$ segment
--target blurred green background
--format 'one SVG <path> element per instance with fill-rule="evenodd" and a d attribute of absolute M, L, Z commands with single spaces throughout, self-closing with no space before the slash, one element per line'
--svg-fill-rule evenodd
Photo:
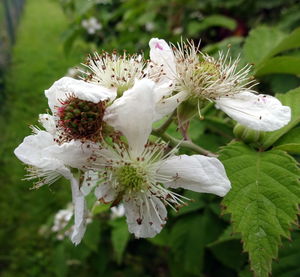
<path fill-rule="evenodd" d="M 59 181 L 51 187 L 44 187 L 36 191 L 30 191 L 31 183 L 21 180 L 25 173 L 24 167 L 13 154 L 13 150 L 31 132 L 29 126 L 37 123 L 38 114 L 47 111 L 47 103 L 43 91 L 51 86 L 54 81 L 71 72 L 70 69 L 83 62 L 87 54 L 104 49 L 108 51 L 126 49 L 131 53 L 142 50 L 148 57 L 148 40 L 153 37 L 163 38 L 174 43 L 182 38 L 192 39 L 211 55 L 216 55 L 219 50 L 227 51 L 229 45 L 232 57 L 240 55 L 243 63 L 254 63 L 254 73 L 260 82 L 259 90 L 264 93 L 283 93 L 300 85 L 300 49 L 292 49 L 289 53 L 289 62 L 283 61 L 280 66 L 273 67 L 270 53 L 274 44 L 300 26 L 300 3 L 295 0 L 205 0 L 199 1 L 163 0 L 159 1 L 119 0 L 26 0 L 1 0 L 0 5 L 0 131 L 0 177 L 0 276 L 8 277 L 17 276 L 173 276 L 241 277 L 250 276 L 247 254 L 243 254 L 239 236 L 231 234 L 228 216 L 221 216 L 220 199 L 210 195 L 201 195 L 189 192 L 185 194 L 196 200 L 176 214 L 171 212 L 167 226 L 162 233 L 153 239 L 136 240 L 128 234 L 124 218 L 111 218 L 109 210 L 105 207 L 96 212 L 93 222 L 89 225 L 85 240 L 75 248 L 68 239 L 60 240 L 51 230 L 55 213 L 60 209 L 64 209 L 71 200 L 67 182 Z M 232 139 L 232 122 L 221 126 L 212 113 L 205 122 L 193 121 L 191 137 L 209 150 L 216 151 Z M 288 277 L 300 276 L 300 235 L 295 230 L 293 242 L 285 242 L 286 247 L 280 252 L 279 261 L 273 265 L 273 276 Z M 178 136 L 175 129 L 171 126 L 170 132 Z"/>

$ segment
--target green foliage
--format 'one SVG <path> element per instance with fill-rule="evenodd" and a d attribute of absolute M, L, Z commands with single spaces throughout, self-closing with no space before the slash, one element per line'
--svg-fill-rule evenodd
<path fill-rule="evenodd" d="M 127 244 L 129 240 L 130 235 L 128 231 L 128 227 L 126 221 L 124 217 L 120 218 L 118 218 L 112 221 L 111 220 L 112 232 L 111 237 L 113 248 L 114 250 L 117 263 L 119 264 L 122 262 L 122 258 Z"/>
<path fill-rule="evenodd" d="M 280 260 L 277 261 L 273 263 L 273 276 L 276 277 L 294 277 L 299 276 L 300 272 L 299 264 L 300 254 L 300 236 L 299 232 L 295 232 L 293 238 L 293 240 L 289 241 L 285 241 L 284 245 L 283 246 L 281 250 L 280 248 Z"/>
<path fill-rule="evenodd" d="M 298 127 L 293 129 L 285 135 L 283 136 L 276 142 L 275 147 L 277 149 L 286 151 L 292 154 L 300 154 L 300 127 Z"/>
<path fill-rule="evenodd" d="M 93 222 L 88 225 L 84 240 L 77 248 L 67 239 L 58 242 L 54 234 L 41 232 L 47 219 L 51 223 L 54 214 L 70 200 L 70 186 L 60 181 L 49 189 L 45 187 L 32 193 L 27 189 L 31 184 L 21 182 L 24 172 L 23 167 L 12 155 L 13 150 L 30 131 L 27 126 L 36 122 L 37 114 L 44 112 L 45 103 L 43 91 L 56 80 L 64 75 L 68 68 L 82 62 L 84 54 L 97 50 L 147 49 L 147 43 L 151 37 L 159 37 L 173 41 L 183 38 L 193 38 L 197 43 L 201 38 L 201 47 L 211 54 L 217 54 L 218 50 L 226 51 L 231 44 L 230 56 L 237 57 L 244 43 L 242 62 L 254 63 L 254 75 L 261 77 L 261 93 L 284 92 L 299 85 L 299 64 L 300 28 L 290 31 L 300 23 L 299 4 L 294 0 L 258 1 L 239 0 L 169 1 L 108 1 L 104 4 L 94 0 L 61 0 L 70 20 L 69 24 L 55 1 L 28 0 L 14 49 L 12 65 L 6 77 L 6 100 L 3 104 L 0 119 L 2 134 L 0 141 L 2 192 L 0 198 L 0 217 L 1 223 L 0 238 L 3 251 L 0 256 L 1 276 L 121 276 L 197 277 L 201 276 L 222 277 L 251 276 L 246 253 L 242 253 L 243 247 L 249 254 L 252 269 L 258 277 L 267 276 L 271 269 L 271 260 L 279 256 L 279 262 L 273 262 L 273 277 L 299 276 L 299 232 L 292 230 L 292 241 L 284 240 L 278 256 L 278 247 L 281 243 L 281 237 L 289 237 L 292 224 L 296 219 L 299 190 L 297 162 L 284 152 L 300 155 L 299 132 L 300 116 L 299 112 L 300 88 L 276 96 L 282 103 L 291 107 L 293 115 L 292 121 L 282 129 L 268 133 L 260 141 L 260 151 L 272 149 L 264 152 L 259 152 L 240 142 L 232 143 L 222 149 L 221 159 L 224 163 L 233 188 L 224 201 L 234 223 L 229 222 L 229 215 L 220 216 L 219 198 L 187 191 L 183 195 L 194 200 L 177 212 L 169 211 L 168 223 L 160 234 L 150 239 L 133 240 L 129 234 L 124 218 L 111 219 L 109 205 L 95 205 L 92 210 Z M 233 139 L 233 122 L 211 106 L 204 113 L 204 120 L 200 120 L 197 114 L 191 121 L 188 135 L 195 143 L 215 153 Z M 95 36 L 87 34 L 81 24 L 82 20 L 95 16 L 103 26 Z M 183 138 L 176 124 L 172 124 L 167 131 L 179 140 Z M 273 28 L 262 24 L 272 23 Z M 60 37 L 64 37 L 64 46 Z"/>
<path fill-rule="evenodd" d="M 187 34 L 190 36 L 195 36 L 195 35 L 204 31 L 212 27 L 223 27 L 228 29 L 232 31 L 236 28 L 236 21 L 228 17 L 221 15 L 211 15 L 207 17 L 206 16 L 203 20 L 195 21 L 191 21 L 187 27 Z"/>
<path fill-rule="evenodd" d="M 251 30 L 249 37 L 246 39 L 244 47 L 244 55 L 247 62 L 255 64 L 254 65 L 255 76 L 259 76 L 274 73 L 281 73 L 298 75 L 300 72 L 299 61 L 300 63 L 299 57 L 293 55 L 275 56 L 284 53 L 290 50 L 298 49 L 300 46 L 300 28 L 296 29 L 291 33 L 287 35 L 278 29 L 264 26 Z"/>
<path fill-rule="evenodd" d="M 252 269 L 258 277 L 267 277 L 271 271 L 271 265 L 272 259 L 276 258 L 278 254 L 278 247 L 281 243 L 281 237 L 290 238 L 290 229 L 293 223 L 297 221 L 298 206 L 300 202 L 300 186 L 299 179 L 300 173 L 295 160 L 283 152 L 278 150 L 272 150 L 265 152 L 257 152 L 242 143 L 237 142 L 228 145 L 222 149 L 220 158 L 224 164 L 228 175 L 232 183 L 232 189 L 226 196 L 223 202 L 226 207 L 226 212 L 231 214 L 234 231 L 241 233 L 242 238 L 245 250 L 249 252 L 249 256 Z"/>
<path fill-rule="evenodd" d="M 209 210 L 205 210 L 203 214 L 183 217 L 176 222 L 171 231 L 169 244 L 177 262 L 182 264 L 183 269 L 187 272 L 196 275 L 201 273 L 203 269 L 204 265 L 204 254 L 205 246 L 209 243 L 217 239 L 220 234 L 222 229 L 222 225 L 219 221 Z"/>
<path fill-rule="evenodd" d="M 276 141 L 290 130 L 296 126 L 300 123 L 300 109 L 299 105 L 300 97 L 300 88 L 299 88 L 292 90 L 285 94 L 277 94 L 276 97 L 280 100 L 282 104 L 289 106 L 291 108 L 292 116 L 291 121 L 285 126 L 277 131 L 266 133 L 262 140 L 262 146 L 266 149 L 276 142 Z"/>

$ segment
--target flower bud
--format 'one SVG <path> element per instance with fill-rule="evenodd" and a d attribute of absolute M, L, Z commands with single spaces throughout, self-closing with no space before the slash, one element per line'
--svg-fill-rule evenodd
<path fill-rule="evenodd" d="M 254 130 L 246 127 L 238 123 L 234 128 L 233 132 L 236 138 L 240 139 L 247 143 L 253 143 L 261 141 L 264 136 L 265 133 L 261 131 Z"/>

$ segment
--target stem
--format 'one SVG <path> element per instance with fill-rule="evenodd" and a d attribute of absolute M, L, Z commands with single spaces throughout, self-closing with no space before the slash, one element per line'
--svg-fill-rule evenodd
<path fill-rule="evenodd" d="M 155 132 L 163 134 L 161 133 L 164 133 L 166 131 L 172 122 L 173 121 L 173 117 L 174 117 L 177 111 L 176 108 L 175 110 L 166 120 L 159 128 L 155 129 Z"/>
<path fill-rule="evenodd" d="M 218 155 L 207 150 L 197 145 L 190 141 L 184 140 L 180 140 L 173 137 L 166 133 L 160 133 L 156 131 L 158 130 L 154 130 L 153 129 L 152 134 L 163 139 L 168 142 L 169 142 L 170 145 L 174 147 L 176 146 L 180 146 L 191 150 L 199 154 L 200 154 L 211 157 L 217 157 Z"/>
<path fill-rule="evenodd" d="M 213 102 L 209 102 L 205 107 L 201 109 L 201 115 L 203 116 L 207 114 L 214 106 L 214 103 Z"/>

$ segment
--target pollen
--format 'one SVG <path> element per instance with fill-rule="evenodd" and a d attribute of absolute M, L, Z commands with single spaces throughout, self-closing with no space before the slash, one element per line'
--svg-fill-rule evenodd
<path fill-rule="evenodd" d="M 59 118 L 59 124 L 62 128 L 69 139 L 79 139 L 98 140 L 101 135 L 101 131 L 103 127 L 103 118 L 105 107 L 105 102 L 94 103 L 89 101 L 82 100 L 74 97 L 70 97 L 70 98 L 63 102 L 63 106 L 59 108 L 57 114 Z"/>
<path fill-rule="evenodd" d="M 119 168 L 118 168 L 116 173 L 118 184 L 119 182 L 120 188 L 121 190 L 129 192 L 136 192 L 141 190 L 146 182 L 145 174 L 144 174 L 142 170 L 132 165 L 125 165 Z"/>

